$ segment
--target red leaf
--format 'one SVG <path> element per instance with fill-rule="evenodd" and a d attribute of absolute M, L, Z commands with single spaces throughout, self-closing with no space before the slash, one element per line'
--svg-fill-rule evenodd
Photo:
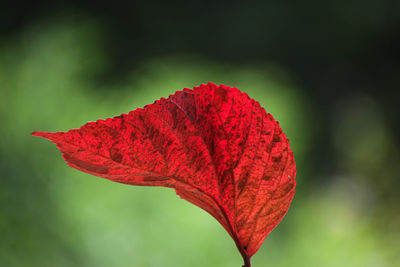
<path fill-rule="evenodd" d="M 286 214 L 294 194 L 296 173 L 294 158 L 287 139 L 279 126 L 278 122 L 255 101 L 235 88 L 210 84 L 176 92 L 167 99 L 162 98 L 155 103 L 116 117 L 87 123 L 79 129 L 56 133 L 34 132 L 33 135 L 49 139 L 57 145 L 69 165 L 84 172 L 125 184 L 148 186 L 162 186 L 174 188 L 180 197 L 204 209 L 218 220 L 234 240 L 245 261 L 245 266 L 250 266 L 250 257 L 255 254 L 266 237 Z"/>

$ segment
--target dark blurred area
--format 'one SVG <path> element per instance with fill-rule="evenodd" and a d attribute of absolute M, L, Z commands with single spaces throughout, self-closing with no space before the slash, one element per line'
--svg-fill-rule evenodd
<path fill-rule="evenodd" d="M 54 148 L 28 136 L 31 130 L 59 131 L 78 127 L 86 121 L 114 116 L 149 103 L 176 90 L 212 81 L 238 87 L 260 102 L 277 117 L 291 141 L 298 167 L 298 186 L 295 200 L 286 218 L 266 241 L 255 260 L 254 266 L 343 266 L 398 266 L 400 262 L 399 174 L 400 170 L 400 110 L 396 101 L 400 98 L 400 1 L 318 1 L 259 1 L 255 2 L 231 1 L 18 1 L 1 3 L 0 12 L 0 118 L 4 135 L 0 144 L 2 183 L 0 191 L 0 237 L 0 266 L 125 266 L 131 259 L 144 258 L 131 266 L 203 266 L 195 264 L 196 243 L 184 253 L 188 255 L 183 265 L 177 265 L 172 255 L 169 263 L 163 256 L 154 256 L 168 244 L 179 250 L 181 244 L 170 243 L 169 235 L 155 247 L 148 239 L 158 234 L 150 225 L 136 244 L 119 240 L 125 236 L 138 237 L 135 229 L 128 233 L 121 230 L 102 240 L 95 239 L 114 223 L 96 225 L 103 217 L 81 208 L 82 195 L 97 180 L 67 169 Z M 154 209 L 135 216 L 135 207 L 124 209 L 134 215 L 114 214 L 118 220 L 126 220 L 127 226 L 138 217 L 164 221 L 171 231 L 174 215 L 169 219 L 152 218 L 158 203 L 149 201 L 154 190 L 147 194 L 115 186 L 126 194 L 122 201 L 150 202 Z M 227 254 L 219 255 L 217 251 L 205 250 L 202 260 L 214 266 L 240 266 L 240 257 L 229 263 Z M 97 187 L 96 201 L 109 191 L 109 183 Z M 190 207 L 173 206 L 193 215 L 202 212 Z M 173 194 L 163 195 L 167 202 L 177 206 Z M 110 242 L 107 251 L 96 250 L 101 242 Z M 115 253 L 112 247 L 124 252 L 113 257 L 103 255 Z M 88 206 L 94 203 L 91 195 L 85 196 Z M 90 221 L 99 228 L 88 230 Z M 147 221 L 143 219 L 136 222 L 138 228 Z M 75 189 L 74 182 L 83 180 L 82 184 Z M 76 198 L 66 204 L 64 198 Z M 192 221 L 184 221 L 189 230 Z M 204 239 L 206 246 L 213 236 Z M 115 191 L 117 199 L 123 193 Z"/>
<path fill-rule="evenodd" d="M 400 1 L 313 1 L 261 1 L 245 4 L 241 1 L 178 1 L 174 2 L 164 1 L 76 1 L 19 1 L 3 3 L 0 20 L 1 38 L 5 40 L 18 34 L 31 24 L 44 18 L 62 16 L 79 18 L 85 15 L 100 24 L 102 35 L 101 44 L 110 61 L 106 69 L 97 75 L 101 82 L 110 82 L 123 78 L 127 70 L 143 63 L 147 58 L 179 53 L 195 53 L 220 62 L 234 64 L 255 64 L 267 61 L 283 66 L 316 104 L 319 111 L 326 115 L 340 98 L 356 92 L 365 92 L 376 99 L 384 108 L 384 114 L 391 128 L 400 136 L 400 125 L 397 105 L 394 100 L 399 96 L 400 72 L 399 64 L 400 26 Z M 326 126 L 322 136 L 328 137 L 331 131 Z M 319 123 L 330 123 L 322 119 Z"/>

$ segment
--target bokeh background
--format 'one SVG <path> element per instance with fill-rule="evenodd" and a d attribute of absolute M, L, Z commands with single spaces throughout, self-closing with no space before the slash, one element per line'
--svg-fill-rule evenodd
<path fill-rule="evenodd" d="M 182 200 L 170 189 L 127 186 L 88 175 L 67 167 L 55 146 L 47 141 L 29 136 L 33 130 L 56 131 L 79 127 L 86 122 L 118 115 L 143 106 L 183 88 L 210 82 L 238 87 L 260 102 L 279 122 L 289 138 L 297 163 L 297 192 L 287 216 L 269 236 L 253 259 L 253 266 L 347 266 L 351 267 L 400 266 L 400 156 L 399 152 L 400 120 L 399 102 L 400 76 L 399 54 L 400 40 L 400 2 L 383 0 L 343 1 L 263 1 L 251 3 L 240 1 L 50 1 L 20 1 L 2 3 L 0 14 L 0 267 L 62 267 L 189 266 L 193 267 L 216 266 L 226 267 L 241 266 L 242 260 L 233 242 L 221 226 L 206 212 Z"/>

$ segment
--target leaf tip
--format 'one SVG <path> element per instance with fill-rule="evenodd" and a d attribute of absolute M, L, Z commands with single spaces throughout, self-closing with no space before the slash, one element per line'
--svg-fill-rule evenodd
<path fill-rule="evenodd" d="M 51 133 L 39 131 L 35 131 L 31 133 L 32 136 L 41 137 L 48 139 L 52 141 L 54 139 L 55 133 Z"/>
<path fill-rule="evenodd" d="M 30 134 L 33 136 L 41 137 L 45 137 L 43 136 L 47 133 L 39 131 L 38 131 L 34 131 Z"/>

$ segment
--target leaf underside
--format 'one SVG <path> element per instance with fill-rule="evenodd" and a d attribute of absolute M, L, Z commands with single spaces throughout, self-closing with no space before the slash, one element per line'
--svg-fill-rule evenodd
<path fill-rule="evenodd" d="M 232 237 L 245 260 L 255 254 L 266 237 L 286 214 L 295 192 L 295 162 L 287 139 L 276 121 L 258 103 L 236 88 L 209 83 L 195 88 L 178 91 L 167 99 L 162 98 L 154 103 L 119 116 L 85 124 L 81 128 L 63 132 L 50 133 L 34 131 L 33 135 L 47 138 L 57 145 L 67 163 L 78 170 L 124 184 L 147 186 L 161 186 L 174 188 L 180 197 L 198 206 L 214 216 Z"/>

